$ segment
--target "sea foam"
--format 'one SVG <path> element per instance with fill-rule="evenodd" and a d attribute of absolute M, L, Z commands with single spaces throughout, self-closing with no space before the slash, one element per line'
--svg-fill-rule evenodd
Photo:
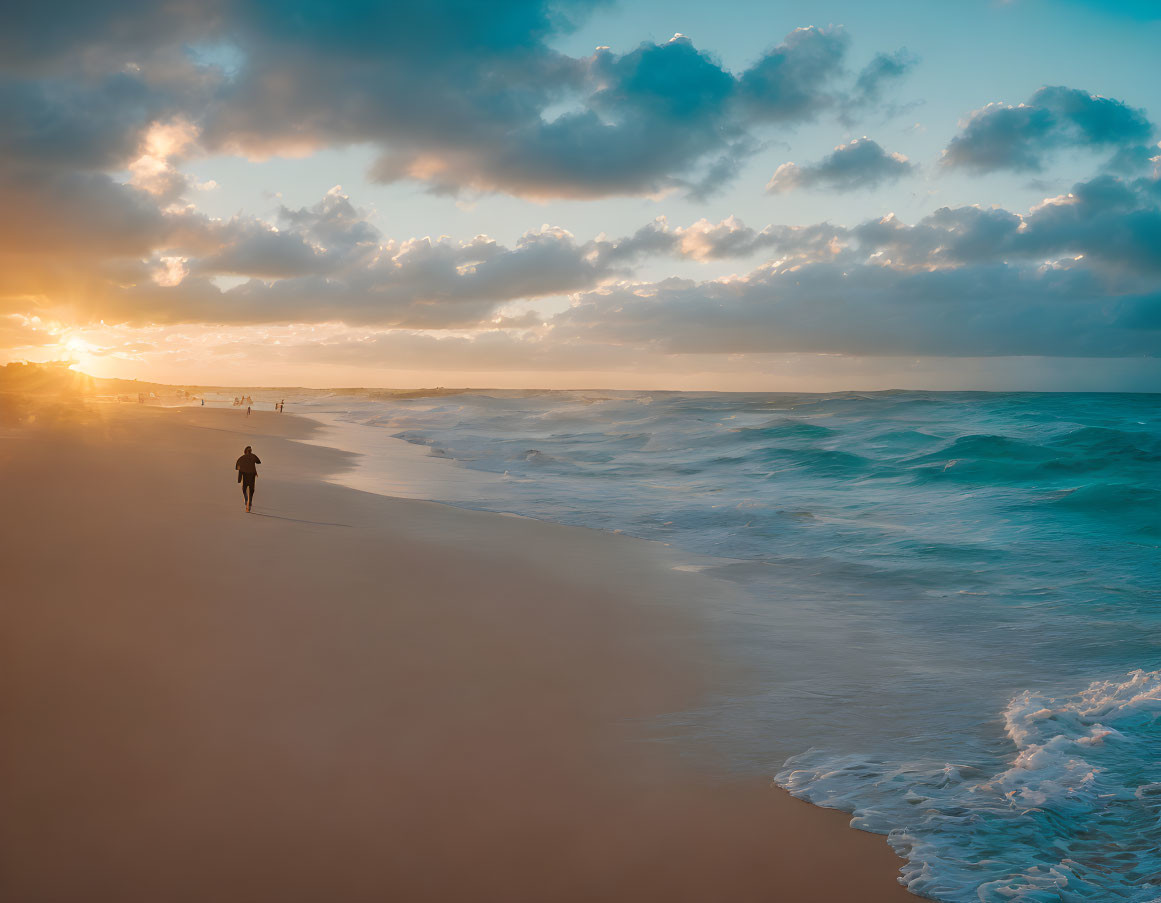
<path fill-rule="evenodd" d="M 814 750 L 791 759 L 775 780 L 794 795 L 820 805 L 852 811 L 854 826 L 887 834 L 891 844 L 908 862 L 902 879 L 911 891 L 941 900 L 1022 901 L 1100 900 L 1155 901 L 1161 898 L 1161 759 L 1161 672 L 1135 671 L 1118 681 L 1099 681 L 1073 696 L 1051 698 L 1032 691 L 1021 692 L 1008 706 L 1002 719 L 1014 752 L 1006 767 L 996 771 L 965 764 L 894 764 Z"/>

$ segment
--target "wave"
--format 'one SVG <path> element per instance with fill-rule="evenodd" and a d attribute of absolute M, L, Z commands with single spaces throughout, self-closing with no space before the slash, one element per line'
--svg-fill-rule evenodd
<path fill-rule="evenodd" d="M 1161 491 L 1135 483 L 1111 482 L 1096 482 L 1046 495 L 1040 502 L 1048 508 L 1096 521 L 1115 522 L 1124 533 L 1141 533 L 1152 536 L 1161 535 L 1161 518 L 1157 515 L 1161 507 Z"/>
<path fill-rule="evenodd" d="M 1077 455 L 1098 456 L 1104 465 L 1129 463 L 1154 464 L 1161 461 L 1161 440 L 1146 433 L 1137 431 L 1127 431 L 1102 427 L 1083 427 L 1070 432 L 1050 443 L 1053 447 L 1063 449 Z"/>
<path fill-rule="evenodd" d="M 793 449 L 769 447 L 748 457 L 752 460 L 761 461 L 764 465 L 795 469 L 812 474 L 826 476 L 860 476 L 872 472 L 875 468 L 874 463 L 864 456 L 846 451 L 819 448 Z M 775 479 L 778 473 L 769 475 Z"/>
<path fill-rule="evenodd" d="M 894 766 L 854 756 L 830 757 L 815 750 L 790 760 L 775 780 L 792 794 L 822 806 L 854 812 L 853 826 L 888 834 L 889 843 L 907 860 L 902 879 L 910 891 L 944 901 L 978 900 L 982 903 L 1119 900 L 1152 903 L 1161 896 L 1157 851 L 1161 846 L 1161 765 L 1151 753 L 1161 744 L 1161 672 L 1136 670 L 1119 680 L 1097 681 L 1075 695 L 1054 698 L 1029 690 L 1013 698 L 1003 715 L 1004 731 L 1015 752 L 999 770 L 960 764 Z"/>
<path fill-rule="evenodd" d="M 1053 452 L 1033 442 L 1000 435 L 978 435 L 973 434 L 958 437 L 937 450 L 916 460 L 931 460 L 944 458 L 1010 461 L 1042 461 L 1052 456 Z"/>
<path fill-rule="evenodd" d="M 1060 507 L 1100 513 L 1122 513 L 1127 510 L 1137 509 L 1155 513 L 1161 510 L 1161 491 L 1133 483 L 1112 483 L 1098 482 L 1059 492 L 1052 499 L 1052 503 Z"/>
<path fill-rule="evenodd" d="M 894 428 L 872 434 L 869 438 L 869 442 L 874 445 L 890 447 L 898 446 L 903 448 L 928 446 L 933 443 L 938 443 L 943 441 L 940 437 L 916 429 L 904 428 Z"/>
<path fill-rule="evenodd" d="M 907 459 L 907 464 L 915 468 L 916 479 L 963 481 L 998 485 L 1035 482 L 1048 486 L 1072 478 L 1110 473 L 1119 476 L 1131 475 L 1139 481 L 1141 467 L 1154 467 L 1161 459 L 1161 446 L 1147 436 L 1103 428 L 1081 428 L 1055 438 L 1034 440 L 994 435 L 967 435 L 945 442 L 939 447 Z"/>
<path fill-rule="evenodd" d="M 734 430 L 743 439 L 800 439 L 813 441 L 836 435 L 838 431 L 836 429 L 812 422 L 787 418 L 780 418 L 758 426 L 740 427 Z"/>

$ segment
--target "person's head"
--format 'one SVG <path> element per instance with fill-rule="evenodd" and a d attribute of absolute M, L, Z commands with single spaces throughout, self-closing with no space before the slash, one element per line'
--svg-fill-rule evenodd
<path fill-rule="evenodd" d="M 246 446 L 243 452 L 247 454 L 251 453 L 252 447 L 250 446 Z"/>

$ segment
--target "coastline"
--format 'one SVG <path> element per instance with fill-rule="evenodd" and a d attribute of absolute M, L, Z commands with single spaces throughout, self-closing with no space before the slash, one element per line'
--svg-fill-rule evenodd
<path fill-rule="evenodd" d="M 212 409 L 91 405 L 0 434 L 5 586 L 0 711 L 9 746 L 0 762 L 6 818 L 0 821 L 0 894 L 11 900 L 456 900 L 608 900 L 914 899 L 893 880 L 900 864 L 882 837 L 851 830 L 843 813 L 814 808 L 759 780 L 729 779 L 713 768 L 713 749 L 658 742 L 651 718 L 691 707 L 714 682 L 728 679 L 700 641 L 695 605 L 670 604 L 678 594 L 696 594 L 700 577 L 661 567 L 647 543 L 596 531 L 358 491 L 324 479 L 351 466 L 351 454 L 300 441 L 318 433 L 312 421 L 292 415 Z M 230 465 L 247 443 L 263 458 L 253 515 L 244 514 Z"/>

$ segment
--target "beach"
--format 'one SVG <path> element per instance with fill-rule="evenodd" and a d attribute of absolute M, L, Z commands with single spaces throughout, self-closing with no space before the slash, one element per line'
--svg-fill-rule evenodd
<path fill-rule="evenodd" d="M 0 800 L 0 898 L 11 901 L 380 901 L 384 900 L 875 901 L 913 899 L 895 880 L 901 863 L 881 836 L 851 830 L 848 815 L 811 806 L 758 778 L 729 773 L 711 744 L 666 737 L 658 718 L 688 710 L 721 684 L 746 679 L 705 642 L 696 600 L 708 585 L 700 575 L 671 569 L 652 543 L 592 530 L 357 491 L 323 479 L 353 467 L 352 454 L 302 442 L 318 430 L 306 419 L 269 412 L 108 404 L 65 404 L 0 431 L 3 579 L 0 664 Z M 232 465 L 247 444 L 262 458 L 253 513 L 245 514 Z"/>

